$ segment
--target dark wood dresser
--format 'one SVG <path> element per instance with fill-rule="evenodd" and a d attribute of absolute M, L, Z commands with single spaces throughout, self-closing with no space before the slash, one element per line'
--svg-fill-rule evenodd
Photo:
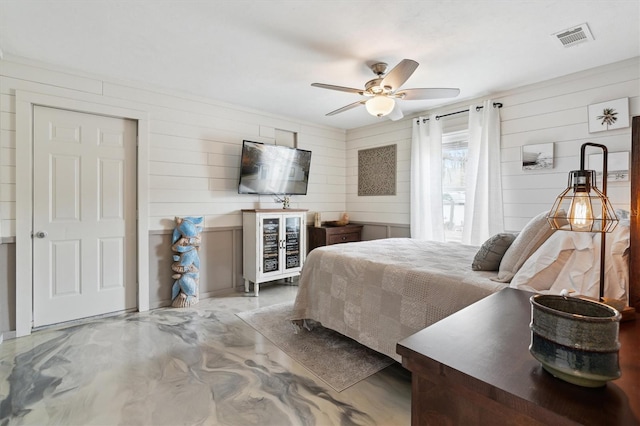
<path fill-rule="evenodd" d="M 547 373 L 529 352 L 531 309 L 529 299 L 532 293 L 506 288 L 446 318 L 399 342 L 396 351 L 401 355 L 403 366 L 412 372 L 412 400 L 411 407 L 412 425 L 599 425 L 640 425 L 640 318 L 620 324 L 620 343 L 619 360 L 622 376 L 600 388 L 585 388 L 562 381 Z"/>
<path fill-rule="evenodd" d="M 310 251 L 318 247 L 342 243 L 361 241 L 361 236 L 363 225 L 350 224 L 343 226 L 328 226 L 324 225 L 320 227 L 308 226 L 307 236 L 309 243 L 309 251 Z"/>

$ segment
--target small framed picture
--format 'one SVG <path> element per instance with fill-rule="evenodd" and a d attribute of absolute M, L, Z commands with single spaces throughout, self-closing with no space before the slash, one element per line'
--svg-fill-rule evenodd
<path fill-rule="evenodd" d="M 620 182 L 629 181 L 630 163 L 630 154 L 628 150 L 623 152 L 618 152 L 608 153 L 607 170 L 607 182 Z M 588 169 L 596 171 L 597 180 L 601 182 L 603 169 L 603 154 L 590 154 L 588 157 Z"/>
<path fill-rule="evenodd" d="M 522 169 L 527 170 L 548 169 L 553 168 L 554 154 L 554 143 L 547 143 L 543 144 L 526 145 L 522 146 Z"/>
<path fill-rule="evenodd" d="M 630 123 L 629 118 L 629 103 L 628 98 L 622 98 L 588 106 L 588 119 L 589 133 L 593 133 L 602 131 L 618 129 L 629 127 Z"/>

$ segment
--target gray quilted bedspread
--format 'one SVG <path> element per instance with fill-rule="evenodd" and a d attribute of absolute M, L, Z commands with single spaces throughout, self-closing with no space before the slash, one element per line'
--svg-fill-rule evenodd
<path fill-rule="evenodd" d="M 496 272 L 472 271 L 471 264 L 478 247 L 401 238 L 395 238 L 342 244 L 318 248 L 309 253 L 299 280 L 299 287 L 291 320 L 313 320 L 399 361 L 401 357 L 396 354 L 396 342 L 507 286 L 488 278 L 497 276 Z"/>

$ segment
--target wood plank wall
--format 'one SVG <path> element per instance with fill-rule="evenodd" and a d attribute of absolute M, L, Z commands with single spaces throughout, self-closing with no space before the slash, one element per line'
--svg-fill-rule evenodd
<path fill-rule="evenodd" d="M 142 83 L 122 82 L 99 76 L 91 76 L 19 58 L 9 57 L 0 62 L 0 218 L 3 238 L 15 236 L 15 181 L 20 172 L 15 169 L 15 90 L 24 90 L 83 100 L 99 98 L 104 103 L 148 112 L 150 116 L 150 161 L 149 166 L 150 230 L 173 228 L 173 216 L 205 215 L 205 227 L 241 226 L 240 209 L 279 207 L 272 197 L 238 194 L 237 187 L 242 139 L 274 144 L 277 129 L 296 133 L 299 148 L 313 150 L 309 190 L 307 196 L 292 196 L 291 207 L 308 209 L 310 219 L 315 211 L 321 211 L 325 220 L 336 220 L 345 209 L 345 131 L 315 125 L 222 103 L 192 95 L 150 87 Z"/>
<path fill-rule="evenodd" d="M 505 220 L 505 230 L 518 231 L 536 214 L 550 208 L 555 198 L 566 186 L 568 172 L 579 167 L 580 144 L 589 141 L 607 145 L 610 152 L 631 151 L 631 127 L 590 134 L 588 130 L 587 105 L 628 96 L 631 116 L 640 115 L 640 58 L 636 58 L 523 87 L 495 95 L 492 99 L 504 105 L 501 111 L 502 146 L 501 150 Z M 375 125 L 347 131 L 347 205 L 351 219 L 355 221 L 408 224 L 410 207 L 409 191 L 411 120 L 405 119 L 397 122 L 385 121 Z M 398 144 L 398 187 L 396 196 L 357 197 L 357 150 L 390 144 Z M 524 171 L 521 167 L 521 149 L 523 145 L 555 143 L 554 169 Z M 608 184 L 608 192 L 615 207 L 629 209 L 630 201 L 630 182 L 616 182 Z M 455 131 L 465 127 L 466 113 L 443 119 L 444 132 Z M 470 104 L 480 104 L 481 100 L 471 100 L 424 113 L 444 114 L 464 109 Z"/>

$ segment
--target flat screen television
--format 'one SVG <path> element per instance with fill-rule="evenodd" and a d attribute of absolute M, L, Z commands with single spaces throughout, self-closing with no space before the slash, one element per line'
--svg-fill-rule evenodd
<path fill-rule="evenodd" d="M 311 158 L 311 151 L 244 140 L 242 149 L 238 193 L 243 194 L 266 194 L 289 195 L 306 195 L 307 191 Z"/>

